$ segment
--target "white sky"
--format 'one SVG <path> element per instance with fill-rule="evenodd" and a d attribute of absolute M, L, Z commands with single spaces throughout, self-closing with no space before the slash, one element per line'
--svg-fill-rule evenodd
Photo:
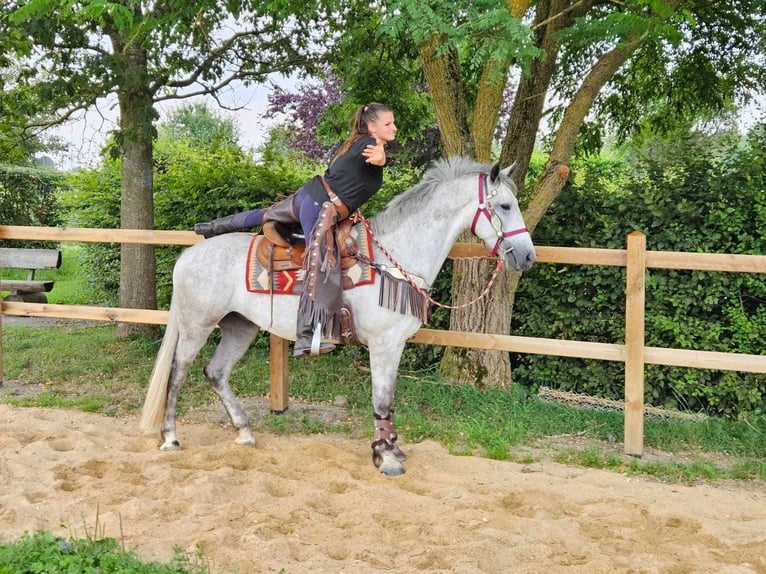
<path fill-rule="evenodd" d="M 64 140 L 70 146 L 68 152 L 52 155 L 57 168 L 66 170 L 78 167 L 91 167 L 99 162 L 101 148 L 109 132 L 115 129 L 118 115 L 115 97 L 113 100 L 99 102 L 98 111 L 92 111 L 53 132 Z M 214 100 L 207 98 L 210 107 L 216 114 L 233 119 L 240 132 L 240 144 L 246 148 L 254 148 L 262 144 L 270 124 L 263 118 L 268 102 L 268 96 L 271 90 L 270 85 L 258 85 L 245 88 L 241 86 L 220 97 L 223 104 L 230 108 L 241 108 L 235 111 L 220 108 Z M 761 94 L 742 113 L 739 121 L 741 129 L 746 130 L 756 123 L 766 121 L 766 95 Z M 156 107 L 162 119 L 174 109 L 194 101 L 190 99 L 164 101 Z M 298 80 L 293 78 L 276 77 L 272 80 L 286 89 L 294 88 Z"/>
<path fill-rule="evenodd" d="M 98 108 L 80 116 L 64 125 L 51 131 L 51 135 L 55 135 L 62 139 L 69 147 L 67 152 L 51 154 L 57 167 L 65 170 L 80 167 L 92 167 L 98 163 L 101 149 L 108 134 L 117 128 L 118 108 L 115 97 L 99 101 Z M 168 100 L 161 102 L 155 106 L 162 120 L 178 107 L 197 101 L 206 101 L 213 112 L 217 115 L 232 119 L 240 132 L 240 144 L 245 148 L 255 148 L 264 142 L 264 137 L 269 128 L 269 123 L 262 117 L 268 105 L 268 96 L 271 90 L 270 85 L 258 85 L 247 87 L 239 87 L 219 96 L 221 101 L 227 108 L 240 108 L 235 110 L 223 109 L 211 98 L 184 99 Z M 289 89 L 294 80 L 274 77 L 274 81 Z"/>

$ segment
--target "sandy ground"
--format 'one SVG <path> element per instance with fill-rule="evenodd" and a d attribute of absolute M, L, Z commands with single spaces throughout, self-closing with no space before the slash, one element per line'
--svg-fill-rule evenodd
<path fill-rule="evenodd" d="M 233 445 L 234 432 L 218 424 L 180 421 L 178 433 L 184 448 L 172 454 L 158 451 L 158 437 L 139 434 L 135 418 L 113 418 L 67 410 L 12 407 L 0 404 L 0 541 L 9 542 L 28 530 L 47 529 L 64 536 L 82 537 L 97 526 L 103 535 L 119 539 L 145 559 L 169 561 L 176 546 L 189 551 L 199 545 L 216 573 L 396 572 L 523 573 L 766 573 L 766 487 L 763 483 L 683 486 L 546 462 L 524 465 L 472 457 L 454 457 L 437 443 L 402 444 L 409 456 L 406 475 L 387 479 L 371 465 L 368 442 L 333 435 L 283 436 L 257 432 L 255 449 Z"/>

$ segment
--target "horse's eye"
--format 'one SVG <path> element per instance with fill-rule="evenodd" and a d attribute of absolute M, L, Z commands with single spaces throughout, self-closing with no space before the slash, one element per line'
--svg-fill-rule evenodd
<path fill-rule="evenodd" d="M 500 208 L 505 211 L 510 211 L 511 207 L 511 205 L 506 203 L 504 203 L 500 205 Z"/>

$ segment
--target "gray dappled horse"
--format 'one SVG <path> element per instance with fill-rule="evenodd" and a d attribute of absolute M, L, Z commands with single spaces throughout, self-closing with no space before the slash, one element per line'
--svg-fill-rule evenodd
<path fill-rule="evenodd" d="M 166 332 L 156 360 L 140 422 L 142 430 L 162 430 L 162 450 L 178 450 L 175 415 L 178 394 L 189 367 L 217 324 L 221 330 L 220 342 L 204 371 L 239 433 L 235 443 L 246 445 L 255 444 L 247 416 L 229 386 L 229 376 L 261 328 L 288 340 L 295 340 L 298 296 L 251 293 L 245 289 L 246 259 L 252 235 L 245 233 L 231 233 L 207 239 L 185 250 L 178 259 L 173 272 L 173 292 Z M 515 186 L 510 176 L 514 166 L 504 169 L 482 165 L 463 157 L 437 161 L 425 174 L 420 183 L 391 201 L 384 211 L 368 221 L 379 245 L 375 247 L 374 260 L 391 268 L 393 259 L 407 274 L 430 287 L 460 233 L 470 228 L 492 253 L 501 256 L 508 267 L 520 271 L 528 270 L 536 259 L 535 250 L 518 205 Z M 421 319 L 379 306 L 380 273 L 376 273 L 375 283 L 343 291 L 343 301 L 352 308 L 357 338 L 369 351 L 375 430 L 372 459 L 381 472 L 391 476 L 403 473 L 404 454 L 396 444 L 392 410 L 398 367 L 405 343 L 422 326 Z"/>

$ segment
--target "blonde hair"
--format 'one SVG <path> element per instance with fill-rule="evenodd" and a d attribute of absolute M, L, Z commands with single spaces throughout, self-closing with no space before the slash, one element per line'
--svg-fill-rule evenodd
<path fill-rule="evenodd" d="M 335 154 L 331 163 L 347 152 L 352 145 L 364 135 L 369 135 L 368 124 L 376 121 L 381 113 L 392 112 L 389 107 L 381 103 L 374 102 L 366 105 L 359 106 L 356 111 L 350 122 L 351 134 L 343 143 Z"/>

